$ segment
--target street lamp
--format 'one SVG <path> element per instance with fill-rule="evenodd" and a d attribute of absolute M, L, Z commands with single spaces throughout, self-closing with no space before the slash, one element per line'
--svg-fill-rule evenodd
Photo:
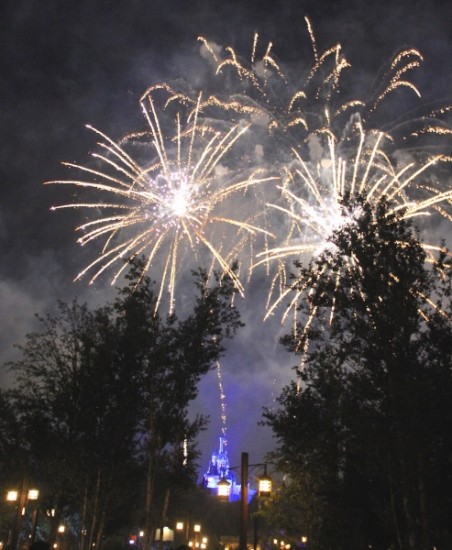
<path fill-rule="evenodd" d="M 57 530 L 57 534 L 56 541 L 54 545 L 55 550 L 56 549 L 61 549 L 66 545 L 62 544 L 64 543 L 64 537 L 66 530 L 66 526 L 63 524 L 59 524 Z"/>
<path fill-rule="evenodd" d="M 199 524 L 194 524 L 193 526 L 194 540 L 188 540 L 187 545 L 191 548 L 195 549 L 199 549 L 203 545 L 199 543 L 199 538 L 201 531 L 201 525 Z"/>
<path fill-rule="evenodd" d="M 270 476 L 268 476 L 267 471 L 267 466 L 268 465 L 264 464 L 264 471 L 263 475 L 258 478 L 258 490 L 259 496 L 268 496 L 271 494 L 272 490 L 272 480 Z"/>
<path fill-rule="evenodd" d="M 223 476 L 217 484 L 217 495 L 221 501 L 228 501 L 230 495 L 231 485 L 224 476 Z"/>
<path fill-rule="evenodd" d="M 272 481 L 271 477 L 267 473 L 267 466 L 268 465 L 264 464 L 264 471 L 262 475 L 258 478 L 258 493 L 259 497 L 258 502 L 258 512 L 260 508 L 261 500 L 263 500 L 270 496 L 272 491 Z M 257 550 L 258 542 L 259 538 L 258 535 L 259 517 L 259 513 L 256 513 L 254 517 L 254 537 L 253 546 L 254 550 Z"/>
<path fill-rule="evenodd" d="M 39 491 L 36 489 L 30 489 L 28 492 L 28 500 L 34 502 L 32 520 L 32 528 L 30 540 L 31 545 L 35 540 L 37 526 L 38 516 L 38 509 L 37 502 L 39 495 Z"/>
<path fill-rule="evenodd" d="M 198 542 L 200 531 L 201 533 L 201 525 L 199 524 L 194 524 L 193 528 L 194 534 L 194 542 L 195 548 L 199 548 L 199 540 Z"/>
<path fill-rule="evenodd" d="M 264 466 L 264 473 L 258 480 L 259 495 L 270 495 L 272 487 L 272 479 L 267 475 L 266 464 L 253 464 L 249 465 L 248 452 L 242 452 L 241 457 L 240 476 L 241 480 L 240 501 L 240 521 L 239 544 L 239 550 L 247 550 L 247 537 L 248 515 L 248 475 L 249 467 L 253 467 Z M 221 501 L 225 501 L 229 500 L 230 484 L 224 476 L 217 484 L 217 494 Z M 235 469 L 230 467 L 230 470 Z"/>
<path fill-rule="evenodd" d="M 36 501 L 38 499 L 39 495 L 39 491 L 36 489 L 30 489 L 28 492 L 28 500 L 32 500 Z"/>
<path fill-rule="evenodd" d="M 25 514 L 26 508 L 28 501 L 33 501 L 34 505 L 32 519 L 32 529 L 30 539 L 30 544 L 34 543 L 36 532 L 38 511 L 37 502 L 39 495 L 39 490 L 35 489 L 31 489 L 27 490 L 26 486 L 26 482 L 24 482 L 20 493 L 16 490 L 10 490 L 7 492 L 6 499 L 9 502 L 17 502 L 17 507 L 14 524 L 10 534 L 8 543 L 12 550 L 16 550 L 22 518 Z"/>
<path fill-rule="evenodd" d="M 183 539 L 183 544 L 191 547 L 197 545 L 195 546 L 199 546 L 198 541 L 199 536 L 201 532 L 202 528 L 200 524 L 192 522 L 192 516 L 190 512 L 189 515 L 184 521 L 178 520 L 175 524 L 175 529 L 177 533 L 179 533 L 178 539 L 180 540 Z M 192 533 L 194 541 L 190 539 Z"/>
<path fill-rule="evenodd" d="M 184 544 L 184 546 L 187 542 L 188 536 L 188 527 L 189 529 L 188 523 L 189 522 L 185 523 L 182 521 L 177 521 L 175 525 L 176 536 L 178 541 L 178 544 Z"/>

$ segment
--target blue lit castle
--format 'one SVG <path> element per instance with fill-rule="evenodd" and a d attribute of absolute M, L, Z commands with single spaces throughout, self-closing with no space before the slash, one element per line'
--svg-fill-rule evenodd
<path fill-rule="evenodd" d="M 240 499 L 241 487 L 240 483 L 237 483 L 235 475 L 230 466 L 226 446 L 226 438 L 219 436 L 219 446 L 218 450 L 213 452 L 211 456 L 211 460 L 207 472 L 203 475 L 202 485 L 213 493 L 217 493 L 218 482 L 224 478 L 230 483 L 230 490 L 229 501 L 235 501 Z M 251 500 L 256 492 L 249 487 L 248 500 Z"/>

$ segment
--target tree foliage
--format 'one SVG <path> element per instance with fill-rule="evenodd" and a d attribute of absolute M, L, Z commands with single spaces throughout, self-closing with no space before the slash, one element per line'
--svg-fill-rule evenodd
<path fill-rule="evenodd" d="M 288 350 L 302 356 L 302 364 L 296 368 L 298 380 L 284 389 L 279 399 L 279 410 L 265 410 L 265 420 L 272 428 L 278 440 L 278 448 L 274 458 L 296 481 L 302 498 L 312 513 L 307 526 L 314 549 L 374 547 L 372 548 L 422 549 L 452 546 L 451 531 L 446 518 L 452 512 L 450 467 L 452 458 L 452 392 L 451 264 L 445 252 L 427 263 L 424 249 L 410 223 L 403 220 L 401 214 L 390 212 L 384 199 L 376 207 L 360 200 L 344 202 L 343 208 L 353 213 L 353 221 L 333 234 L 330 246 L 320 258 L 305 268 L 300 265 L 294 289 L 311 288 L 307 298 L 299 307 L 299 325 L 282 340 Z"/>
<path fill-rule="evenodd" d="M 55 530 L 61 514 L 70 516 L 75 533 L 82 533 L 81 548 L 101 545 L 105 535 L 133 522 L 152 530 L 160 520 L 162 493 L 174 486 L 176 479 L 186 485 L 195 482 L 196 438 L 206 421 L 204 417 L 189 418 L 188 404 L 197 396 L 197 383 L 222 355 L 224 338 L 232 337 L 241 324 L 238 311 L 230 303 L 235 289 L 230 279 L 217 277 L 213 285 L 209 285 L 206 274 L 201 271 L 194 274 L 195 296 L 193 311 L 180 319 L 174 314 L 164 317 L 154 313 L 156 297 L 149 279 L 141 277 L 141 259 L 131 263 L 124 287 L 119 290 L 113 303 L 91 310 L 84 304 L 59 302 L 57 315 L 40 317 L 41 331 L 26 335 L 20 359 L 7 365 L 16 377 L 13 388 L 2 394 L 1 407 L 10 414 L 10 421 L 3 421 L 1 446 L 9 445 L 20 460 L 16 465 L 15 476 L 32 480 L 40 486 L 44 507 L 57 510 L 50 530 Z M 16 437 L 5 437 L 12 431 Z"/>

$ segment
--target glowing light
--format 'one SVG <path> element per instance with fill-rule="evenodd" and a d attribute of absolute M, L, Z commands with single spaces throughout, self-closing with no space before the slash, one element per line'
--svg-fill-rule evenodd
<path fill-rule="evenodd" d="M 272 41 L 262 45 L 258 33 L 253 36 L 250 58 L 243 58 L 230 46 L 223 48 L 203 37 L 199 37 L 201 56 L 210 61 L 216 78 L 222 83 L 223 94 L 205 94 L 200 109 L 209 117 L 218 116 L 218 109 L 226 116 L 235 113 L 252 123 L 256 139 L 272 138 L 275 152 L 271 159 L 273 163 L 282 165 L 286 162 L 285 151 L 287 144 L 298 147 L 302 144 L 306 144 L 312 135 L 328 131 L 334 134 L 338 140 L 354 116 L 359 114 L 367 131 L 384 124 L 387 133 L 394 131 L 393 140 L 397 133 L 399 145 L 408 138 L 425 134 L 446 135 L 450 130 L 439 124 L 431 124 L 434 119 L 447 113 L 450 107 L 441 107 L 416 118 L 416 130 L 402 117 L 395 120 L 381 115 L 381 108 L 392 94 L 403 89 L 419 98 L 421 93 L 408 76 L 423 63 L 423 55 L 414 48 L 405 48 L 396 53 L 373 84 L 368 96 L 360 98 L 346 96 L 341 86 L 343 75 L 352 68 L 341 45 L 336 44 L 323 51 L 319 50 L 310 20 L 305 18 L 313 56 L 309 71 L 304 65 L 292 73 L 286 72 L 276 58 Z M 189 98 L 166 87 L 171 101 L 191 102 Z M 306 75 L 304 79 L 299 78 L 301 73 Z"/>
<path fill-rule="evenodd" d="M 14 490 L 9 490 L 7 493 L 6 500 L 10 502 L 14 502 L 17 501 L 18 497 L 18 491 Z"/>
<path fill-rule="evenodd" d="M 188 453 L 189 455 L 188 448 L 188 442 L 187 438 L 184 438 L 183 443 L 183 463 L 182 461 L 183 466 L 187 466 L 188 462 Z"/>
<path fill-rule="evenodd" d="M 271 208 L 282 216 L 285 235 L 281 236 L 278 246 L 262 251 L 258 256 L 258 263 L 278 262 L 273 276 L 268 297 L 266 318 L 273 314 L 278 306 L 291 295 L 290 307 L 284 312 L 283 321 L 294 308 L 303 294 L 312 292 L 312 288 L 301 288 L 294 294 L 295 285 L 288 283 L 289 278 L 290 260 L 304 258 L 307 254 L 317 256 L 331 245 L 330 239 L 335 231 L 346 225 L 355 223 L 360 214 L 360 210 L 346 210 L 343 205 L 343 199 L 347 197 L 351 199 L 361 196 L 369 203 L 376 204 L 385 196 L 390 202 L 392 212 L 402 211 L 404 219 L 428 215 L 441 205 L 447 207 L 452 199 L 452 189 L 441 191 L 434 182 L 430 182 L 429 169 L 442 159 L 441 154 L 417 163 L 415 159 L 399 167 L 394 165 L 382 147 L 385 136 L 380 132 L 365 133 L 361 125 L 357 123 L 357 145 L 353 152 L 347 151 L 345 157 L 338 153 L 338 144 L 334 136 L 329 133 L 325 137 L 328 154 L 315 165 L 304 160 L 294 148 L 293 153 L 295 159 L 280 188 L 285 204 L 267 204 Z M 439 248 L 425 243 L 424 248 L 429 255 Z M 451 218 L 445 208 L 437 210 L 447 219 Z M 279 288 L 279 294 L 276 299 L 271 299 Z"/>
<path fill-rule="evenodd" d="M 217 360 L 216 367 L 218 385 L 220 398 L 221 414 L 221 426 L 222 424 L 221 431 L 225 446 L 227 443 L 227 425 L 226 402 L 226 396 L 224 392 L 223 384 L 222 379 L 222 374 L 221 363 Z"/>
<path fill-rule="evenodd" d="M 343 75 L 352 68 L 340 43 L 323 50 L 317 44 L 311 22 L 305 19 L 312 52 L 312 62 L 293 78 L 277 59 L 273 42 L 262 43 L 257 32 L 251 41 L 249 58 L 243 59 L 230 45 L 224 48 L 199 36 L 200 54 L 212 68 L 206 89 L 186 93 L 167 83 L 152 84 L 139 102 L 147 124 L 146 130 L 130 134 L 118 142 L 92 128 L 100 139 L 99 150 L 92 155 L 101 167 L 66 164 L 84 173 L 86 179 L 47 182 L 74 186 L 76 190 L 94 194 L 87 200 L 55 207 L 90 209 L 99 216 L 80 225 L 80 245 L 102 240 L 101 254 L 76 277 L 92 272 L 91 283 L 109 268 L 114 269 L 113 284 L 126 267 L 124 260 L 142 254 L 147 256 L 146 270 L 151 270 L 160 283 L 157 308 L 167 294 L 170 312 L 174 308 L 178 278 L 189 266 L 215 268 L 230 276 L 242 295 L 252 274 L 260 265 L 269 279 L 265 318 L 272 316 L 294 290 L 289 277 L 292 260 L 306 260 L 330 247 L 330 236 L 344 225 L 353 223 L 360 211 L 345 211 L 341 205 L 344 197 L 363 197 L 373 205 L 386 196 L 394 212 L 401 210 L 406 218 L 436 215 L 450 223 L 452 198 L 451 185 L 434 177 L 436 169 L 452 158 L 441 151 L 452 130 L 440 118 L 451 114 L 451 105 L 438 106 L 412 119 L 410 114 L 395 117 L 384 114 L 392 94 L 403 89 L 416 100 L 421 93 L 408 76 L 424 62 L 419 50 L 404 47 L 391 58 L 366 97 L 349 97 L 342 89 Z M 299 299 L 314 289 L 301 286 L 290 298 L 290 305 L 282 319 L 295 310 Z M 223 436 L 226 431 L 226 413 L 219 363 L 217 369 L 222 405 Z M 424 244 L 429 260 L 438 246 Z M 316 313 L 314 309 L 305 323 L 307 331 Z M 237 258 L 241 267 L 236 273 L 230 267 Z M 193 82 L 183 88 L 193 90 Z"/>
<path fill-rule="evenodd" d="M 86 179 L 61 180 L 45 182 L 49 184 L 70 185 L 82 190 L 93 191 L 104 199 L 95 197 L 91 201 L 66 204 L 54 208 L 85 208 L 106 214 L 89 221 L 77 228 L 83 235 L 78 242 L 84 245 L 96 240 L 103 240 L 101 254 L 78 275 L 78 280 L 89 271 L 95 271 L 89 282 L 94 282 L 104 271 L 120 262 L 112 280 L 112 285 L 127 266 L 124 260 L 140 255 L 147 255 L 145 270 L 160 265 L 160 289 L 156 308 L 160 305 L 165 287 L 168 291 L 170 312 L 174 308 L 176 282 L 181 255 L 186 263 L 187 251 L 191 251 L 195 269 L 202 263 L 201 254 L 209 256 L 212 265 L 231 277 L 239 291 L 243 293 L 243 285 L 231 266 L 243 247 L 258 234 L 268 233 L 257 222 L 260 214 L 249 188 L 277 179 L 273 177 L 262 177 L 262 171 L 254 170 L 247 175 L 231 171 L 224 163 L 236 143 L 247 131 L 249 126 L 245 124 L 237 124 L 224 131 L 198 122 L 198 106 L 183 127 L 179 114 L 175 118 L 176 134 L 168 139 L 163 133 L 151 92 L 142 97 L 141 106 L 149 128 L 146 132 L 131 134 L 118 143 L 99 131 L 91 128 L 101 139 L 98 147 L 107 153 L 95 153 L 91 156 L 103 165 L 103 169 L 66 163 L 68 167 L 77 169 L 86 175 Z M 144 160 L 140 161 L 131 154 L 127 147 L 139 149 L 147 148 Z M 232 216 L 225 213 L 228 209 L 234 212 Z"/>

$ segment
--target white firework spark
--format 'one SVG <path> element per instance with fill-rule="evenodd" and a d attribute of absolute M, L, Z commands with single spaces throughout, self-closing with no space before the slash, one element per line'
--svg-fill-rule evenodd
<path fill-rule="evenodd" d="M 212 265 L 231 277 L 239 291 L 243 293 L 243 285 L 231 265 L 247 241 L 267 232 L 256 223 L 258 216 L 249 189 L 275 179 L 263 176 L 256 169 L 246 176 L 232 172 L 223 164 L 238 140 L 248 131 L 248 125 L 236 124 L 226 132 L 198 122 L 198 107 L 184 126 L 179 115 L 175 119 L 177 130 L 170 140 L 164 135 L 151 94 L 146 93 L 141 100 L 141 106 L 148 125 L 146 132 L 131 134 L 117 143 L 102 132 L 90 127 L 102 140 L 98 144 L 102 152 L 91 155 L 102 164 L 102 169 L 68 163 L 63 163 L 82 172 L 88 178 L 82 179 L 48 181 L 47 184 L 71 185 L 79 189 L 94 190 L 95 196 L 91 202 L 78 202 L 57 206 L 52 208 L 87 208 L 104 214 L 81 225 L 77 230 L 85 233 L 78 241 L 83 245 L 100 239 L 104 241 L 100 255 L 78 275 L 77 280 L 92 270 L 91 284 L 107 269 L 119 263 L 112 280 L 112 285 L 127 266 L 126 259 L 140 255 L 147 256 L 144 272 L 150 269 L 159 256 L 161 261 L 160 288 L 156 308 L 160 305 L 165 287 L 169 290 L 169 311 L 174 309 L 176 282 L 181 253 L 189 250 L 196 259 L 202 250 L 208 253 Z M 128 152 L 127 145 L 148 139 L 145 163 L 139 161 Z M 245 206 L 228 216 L 229 202 L 238 198 Z"/>
<path fill-rule="evenodd" d="M 322 51 L 318 47 L 310 21 L 305 18 L 312 48 L 312 62 L 302 74 L 289 75 L 278 61 L 271 41 L 261 48 L 258 33 L 253 38 L 249 60 L 243 60 L 232 47 L 221 48 L 203 37 L 199 38 L 201 55 L 212 63 L 211 89 L 188 93 L 166 83 L 152 85 L 142 97 L 141 106 L 149 127 L 146 133 L 132 135 L 118 144 L 99 132 L 106 155 L 94 154 L 110 171 L 72 165 L 93 177 L 94 182 L 77 180 L 53 182 L 91 188 L 112 198 L 112 202 L 100 201 L 64 205 L 58 208 L 76 207 L 101 208 L 110 214 L 83 224 L 78 230 L 86 232 L 79 240 L 84 244 L 102 237 L 106 239 L 101 255 L 79 274 L 94 270 L 92 281 L 120 259 L 146 253 L 148 269 L 161 257 L 159 304 L 166 286 L 170 295 L 170 310 L 174 306 L 176 282 L 181 252 L 185 245 L 198 262 L 205 261 L 200 252 L 206 250 L 212 264 L 231 276 L 240 292 L 244 291 L 243 280 L 229 266 L 237 258 L 249 266 L 248 277 L 256 265 L 264 264 L 271 280 L 267 303 L 267 318 L 287 297 L 290 285 L 288 274 L 291 261 L 320 253 L 335 229 L 346 223 L 340 204 L 344 196 L 364 195 L 371 203 L 386 195 L 395 209 L 405 209 L 404 217 L 423 216 L 435 212 L 451 222 L 449 189 L 425 177 L 438 161 L 451 160 L 445 153 L 431 155 L 422 145 L 427 138 L 449 139 L 451 132 L 440 119 L 452 112 L 449 106 L 436 107 L 423 116 L 405 116 L 389 121 L 381 117 L 380 109 L 396 91 L 403 89 L 419 98 L 420 92 L 408 75 L 423 62 L 422 54 L 414 48 L 404 48 L 393 56 L 375 83 L 368 99 L 348 97 L 341 88 L 343 73 L 351 67 L 339 43 Z M 127 150 L 130 141 L 149 138 L 152 153 L 140 163 Z M 176 131 L 169 140 L 160 126 L 159 115 L 176 109 Z M 408 161 L 395 162 L 400 145 L 404 147 Z M 266 182 L 279 181 L 279 185 L 261 186 Z M 114 281 L 123 270 L 122 265 L 115 273 Z M 163 101 L 160 111 L 156 106 L 157 100 Z M 321 149 L 319 158 L 311 152 Z M 182 123 L 181 110 L 187 114 Z"/>
<path fill-rule="evenodd" d="M 433 181 L 432 168 L 438 163 L 449 159 L 443 155 L 435 155 L 419 162 L 414 159 L 399 166 L 393 164 L 383 147 L 386 136 L 381 132 L 364 132 L 361 126 L 357 124 L 357 144 L 352 154 L 348 151 L 342 156 L 338 150 L 339 146 L 333 134 L 327 132 L 325 137 L 328 153 L 314 167 L 294 150 L 294 162 L 280 188 L 285 204 L 269 204 L 268 207 L 279 213 L 284 219 L 285 233 L 279 239 L 279 244 L 260 253 L 258 263 L 276 262 L 277 267 L 271 281 L 267 302 L 266 318 L 273 315 L 278 306 L 289 301 L 283 317 L 283 322 L 292 310 L 296 320 L 296 310 L 300 299 L 315 289 L 296 284 L 290 281 L 289 266 L 293 261 L 312 256 L 317 257 L 329 246 L 332 235 L 343 226 L 353 223 L 360 214 L 359 210 L 351 210 L 344 207 L 344 200 L 361 197 L 368 203 L 376 205 L 383 197 L 389 201 L 391 214 L 401 210 L 404 219 L 420 216 L 429 216 L 436 211 L 451 222 L 450 206 L 452 202 L 452 189 L 441 190 L 439 181 Z M 436 245 L 423 243 L 429 261 L 433 261 L 433 253 L 441 249 Z M 312 311 L 308 318 L 306 326 L 307 330 L 316 312 Z M 335 313 L 332 307 L 331 316 Z"/>

